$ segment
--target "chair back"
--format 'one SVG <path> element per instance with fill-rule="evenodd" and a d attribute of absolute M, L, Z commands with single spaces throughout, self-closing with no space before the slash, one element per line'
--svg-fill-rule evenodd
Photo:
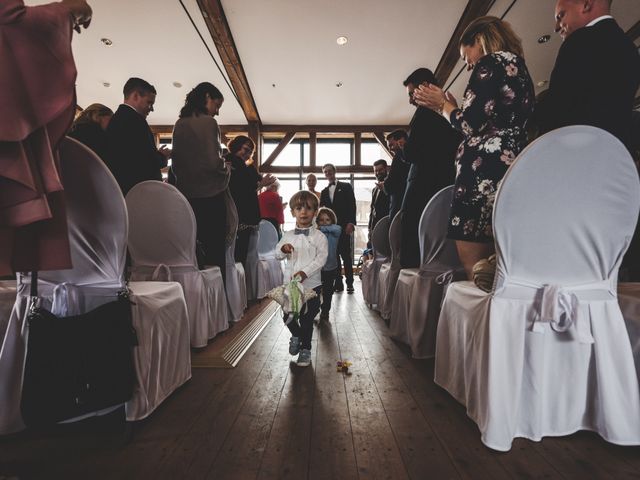
<path fill-rule="evenodd" d="M 454 241 L 447 238 L 450 209 L 453 196 L 454 186 L 448 186 L 436 193 L 430 200 L 423 211 L 419 225 L 421 264 L 424 267 L 428 265 L 439 265 L 456 268 L 461 266 Z"/>
<path fill-rule="evenodd" d="M 374 253 L 377 256 L 390 258 L 391 254 L 391 248 L 389 242 L 389 232 L 391 221 L 390 217 L 387 215 L 379 220 L 376 224 L 371 235 L 371 241 Z"/>
<path fill-rule="evenodd" d="M 64 188 L 72 266 L 70 270 L 44 271 L 39 274 L 39 279 L 53 284 L 70 283 L 79 286 L 119 287 L 123 285 L 127 239 L 127 212 L 122 194 L 117 182 L 102 160 L 90 149 L 74 139 L 66 137 L 59 146 L 61 175 Z"/>
<path fill-rule="evenodd" d="M 176 187 L 157 181 L 145 181 L 134 186 L 128 193 L 126 197 L 126 203 L 129 215 L 129 249 L 133 265 L 156 266 L 162 264 L 169 266 L 197 266 L 195 249 L 196 241 L 196 221 L 192 208 L 187 200 Z M 211 222 L 217 221 L 212 217 Z"/>
<path fill-rule="evenodd" d="M 389 242 L 391 253 L 391 262 L 393 266 L 397 266 L 399 269 L 400 261 L 401 238 L 402 232 L 402 218 L 404 214 L 401 210 L 395 216 L 391 222 L 389 230 Z"/>
<path fill-rule="evenodd" d="M 494 228 L 498 258 L 495 288 L 499 288 L 509 278 L 544 285 L 578 285 L 611 280 L 611 288 L 615 288 L 617 271 L 634 231 L 640 208 L 640 184 L 638 173 L 629 153 L 619 140 L 604 130 L 589 126 L 569 126 L 548 133 L 535 141 L 522 151 L 505 176 L 496 196 L 494 211 Z"/>
<path fill-rule="evenodd" d="M 261 220 L 259 224 L 258 254 L 260 258 L 274 255 L 275 249 L 278 242 L 278 235 L 274 226 L 268 220 Z"/>

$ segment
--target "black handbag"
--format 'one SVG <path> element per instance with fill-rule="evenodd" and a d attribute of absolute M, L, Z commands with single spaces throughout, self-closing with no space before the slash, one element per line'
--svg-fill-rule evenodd
<path fill-rule="evenodd" d="M 124 403 L 132 397 L 135 378 L 132 349 L 137 343 L 136 333 L 132 325 L 131 306 L 127 291 L 121 292 L 116 300 L 83 314 L 61 318 L 37 305 L 37 272 L 33 272 L 31 280 L 31 306 L 28 316 L 28 343 L 22 391 L 21 410 L 24 423 L 28 426 L 46 426 Z"/>

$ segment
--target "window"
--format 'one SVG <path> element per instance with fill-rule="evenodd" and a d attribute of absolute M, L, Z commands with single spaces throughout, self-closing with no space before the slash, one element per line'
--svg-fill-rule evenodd
<path fill-rule="evenodd" d="M 385 159 L 390 166 L 392 160 L 389 156 L 386 150 L 376 141 L 362 141 L 361 148 L 361 165 L 369 165 L 373 166 L 374 162 L 380 159 Z"/>
<path fill-rule="evenodd" d="M 320 167 L 325 164 L 330 163 L 336 166 L 350 166 L 352 163 L 352 140 L 334 140 L 318 139 L 316 147 L 316 164 Z"/>
<path fill-rule="evenodd" d="M 300 166 L 301 158 L 301 141 L 291 141 L 279 155 L 277 158 L 277 166 Z M 278 141 L 265 141 L 263 144 L 262 160 L 265 161 L 277 147 L 279 143 Z M 308 144 L 307 146 L 307 153 L 308 151 Z"/>

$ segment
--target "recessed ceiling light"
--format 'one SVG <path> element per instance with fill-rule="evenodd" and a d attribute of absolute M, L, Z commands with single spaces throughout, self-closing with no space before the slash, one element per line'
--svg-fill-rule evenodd
<path fill-rule="evenodd" d="M 175 81 L 172 83 L 174 87 L 179 88 L 183 87 L 182 86 L 181 82 Z"/>
<path fill-rule="evenodd" d="M 109 88 L 110 87 L 110 83 L 108 82 L 103 82 L 102 84 L 105 88 Z"/>
<path fill-rule="evenodd" d="M 101 41 L 105 46 L 112 46 L 113 44 L 113 42 L 108 38 L 101 38 L 100 42 Z"/>
<path fill-rule="evenodd" d="M 348 40 L 349 39 L 345 36 L 340 36 L 336 39 L 336 43 L 341 46 L 347 44 Z"/>
<path fill-rule="evenodd" d="M 340 81 L 338 81 L 335 85 L 337 86 L 335 87 L 339 87 L 338 88 L 342 86 L 344 84 Z"/>
<path fill-rule="evenodd" d="M 537 82 L 537 86 L 542 87 L 548 84 L 548 80 L 544 80 Z"/>
<path fill-rule="evenodd" d="M 537 41 L 539 44 L 543 44 L 549 42 L 550 38 L 551 40 L 551 35 L 547 34 L 540 36 Z"/>

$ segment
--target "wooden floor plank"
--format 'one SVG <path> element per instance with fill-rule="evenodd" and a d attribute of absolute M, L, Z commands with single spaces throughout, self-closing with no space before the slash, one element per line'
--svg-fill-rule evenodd
<path fill-rule="evenodd" d="M 409 477 L 374 381 L 352 323 L 351 313 L 349 307 L 354 297 L 343 297 L 334 303 L 339 310 L 335 323 L 342 358 L 353 363 L 351 375 L 345 377 L 345 382 L 353 435 L 354 447 L 360 478 L 370 478 L 401 479 Z"/>

